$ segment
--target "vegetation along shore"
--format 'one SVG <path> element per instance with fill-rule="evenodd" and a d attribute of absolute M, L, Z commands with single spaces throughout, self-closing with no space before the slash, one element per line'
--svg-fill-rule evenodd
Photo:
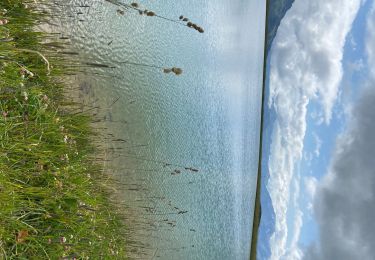
<path fill-rule="evenodd" d="M 78 111 L 73 103 L 64 98 L 64 78 L 69 72 L 69 61 L 56 52 L 59 43 L 49 41 L 50 35 L 36 31 L 36 27 L 49 17 L 35 1 L 19 0 L 1 0 L 0 5 L 0 259 L 86 259 L 90 258 L 125 259 L 124 230 L 119 211 L 109 198 L 109 194 L 105 186 L 109 177 L 104 174 L 97 159 L 98 153 L 92 144 L 95 134 L 90 126 L 91 117 Z"/>

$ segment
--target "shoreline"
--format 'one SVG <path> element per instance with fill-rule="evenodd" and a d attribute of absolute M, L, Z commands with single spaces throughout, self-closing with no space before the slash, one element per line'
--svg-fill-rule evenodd
<path fill-rule="evenodd" d="M 74 63 L 58 51 L 65 47 L 50 34 L 36 31 L 37 26 L 44 23 L 52 14 L 46 14 L 42 12 L 44 2 L 37 5 L 21 0 L 6 0 L 0 4 L 0 18 L 2 22 L 0 29 L 1 42 L 0 49 L 0 155 L 0 258 L 75 259 L 84 259 L 91 257 L 126 258 L 125 247 L 125 229 L 118 206 L 111 199 L 109 188 L 114 184 L 109 174 L 103 173 L 101 150 L 98 146 L 98 133 L 92 124 L 95 118 L 82 110 L 76 101 L 70 101 L 66 94 L 71 82 L 63 82 L 73 71 L 68 67 Z"/>

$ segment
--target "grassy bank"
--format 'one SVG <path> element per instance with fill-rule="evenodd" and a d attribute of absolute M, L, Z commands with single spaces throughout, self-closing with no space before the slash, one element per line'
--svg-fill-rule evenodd
<path fill-rule="evenodd" d="M 109 199 L 109 195 L 103 184 L 107 181 L 96 161 L 95 148 L 90 144 L 95 136 L 90 128 L 90 117 L 76 111 L 73 104 L 64 100 L 63 93 L 64 86 L 61 81 L 67 69 L 65 60 L 56 54 L 56 44 L 45 43 L 49 36 L 35 31 L 35 26 L 43 19 L 49 18 L 36 9 L 35 1 L 10 0 L 1 0 L 0 5 L 0 162 L 0 259 L 101 259 L 125 259 L 123 229 L 117 209 Z"/>

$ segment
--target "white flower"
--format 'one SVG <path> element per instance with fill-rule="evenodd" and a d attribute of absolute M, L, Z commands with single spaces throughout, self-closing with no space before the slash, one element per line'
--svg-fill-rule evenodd
<path fill-rule="evenodd" d="M 4 25 L 8 23 L 8 20 L 6 19 L 0 19 L 0 25 Z"/>

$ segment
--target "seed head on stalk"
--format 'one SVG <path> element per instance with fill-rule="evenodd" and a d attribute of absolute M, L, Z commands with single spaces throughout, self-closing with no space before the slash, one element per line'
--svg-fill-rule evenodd
<path fill-rule="evenodd" d="M 182 15 L 179 16 L 177 20 L 162 16 L 157 14 L 153 11 L 141 8 L 139 4 L 137 2 L 133 2 L 129 4 L 121 3 L 120 1 L 116 0 L 106 0 L 106 1 L 116 5 L 121 6 L 127 9 L 132 9 L 136 11 L 141 15 L 144 15 L 150 17 L 155 17 L 171 22 L 194 29 L 200 33 L 204 33 L 204 29 L 201 27 L 191 22 L 189 18 L 185 17 Z"/>

